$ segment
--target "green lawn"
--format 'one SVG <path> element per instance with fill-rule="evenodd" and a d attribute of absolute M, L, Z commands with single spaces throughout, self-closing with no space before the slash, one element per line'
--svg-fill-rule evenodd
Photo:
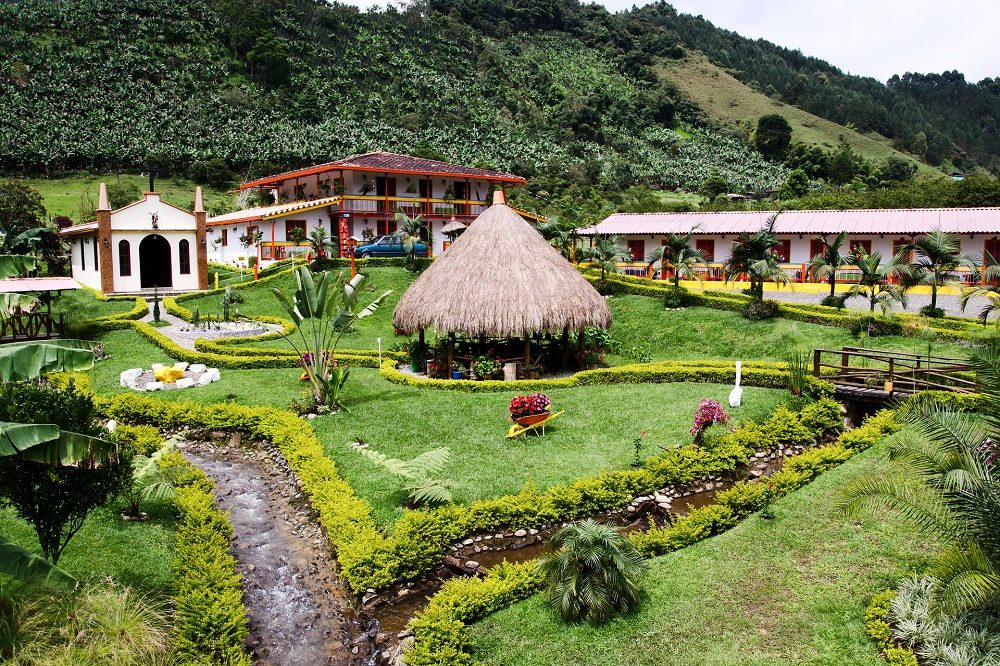
<path fill-rule="evenodd" d="M 625 295 L 609 298 L 613 316 L 612 335 L 623 349 L 637 347 L 647 350 L 654 360 L 677 359 L 711 359 L 782 360 L 790 347 L 797 342 L 808 348 L 839 348 L 843 346 L 855 346 L 889 350 L 927 353 L 926 341 L 902 336 L 887 336 L 860 340 L 845 329 L 782 319 L 754 322 L 744 319 L 740 313 L 701 307 L 694 307 L 681 310 L 666 310 L 658 300 L 642 296 Z M 950 356 L 965 356 L 969 350 L 955 343 L 937 342 L 934 346 L 934 354 Z M 633 362 L 626 354 L 608 358 L 612 363 Z"/>
<path fill-rule="evenodd" d="M 690 441 L 689 429 L 698 403 L 703 397 L 724 401 L 732 387 L 707 384 L 677 384 L 592 386 L 548 391 L 554 410 L 566 410 L 541 436 L 507 441 L 507 409 L 514 392 L 476 394 L 416 389 L 386 383 L 372 370 L 358 369 L 352 373 L 347 400 L 351 412 L 316 419 L 313 423 L 328 452 L 352 487 L 373 505 L 378 520 L 387 526 L 398 517 L 406 498 L 397 481 L 349 445 L 360 438 L 376 450 L 396 458 L 411 458 L 425 451 L 442 446 L 448 446 L 453 454 L 444 476 L 459 483 L 453 493 L 458 503 L 517 492 L 528 481 L 542 488 L 630 465 L 633 455 L 632 442 L 643 431 L 649 432 L 642 455 L 656 454 L 658 446 Z M 791 398 L 785 390 L 747 388 L 743 407 L 732 412 L 734 417 L 744 420 L 763 420 L 778 404 Z"/>
<path fill-rule="evenodd" d="M 173 556 L 174 528 L 174 515 L 169 503 L 152 503 L 143 507 L 150 515 L 150 521 L 140 523 L 120 520 L 121 501 L 112 501 L 108 506 L 98 509 L 89 516 L 81 529 L 70 542 L 59 561 L 59 566 L 81 580 L 94 582 L 110 577 L 118 583 L 133 587 L 143 592 L 159 595 L 168 595 L 173 578 L 170 564 Z M 41 552 L 32 526 L 17 517 L 12 509 L 3 507 L 0 511 L 0 533 L 7 539 L 35 553 Z"/>
<path fill-rule="evenodd" d="M 100 181 L 110 184 L 121 181 L 134 185 L 140 193 L 148 189 L 148 177 L 138 175 L 92 174 L 86 173 L 57 178 L 29 178 L 24 181 L 41 193 L 47 213 L 51 216 L 67 216 L 79 223 L 82 209 L 96 208 Z M 187 210 L 193 209 L 195 183 L 183 178 L 156 178 L 155 185 L 165 201 Z M 202 187 L 207 210 L 230 210 L 234 204 L 232 196 L 207 186 Z"/>
<path fill-rule="evenodd" d="M 493 666 L 620 666 L 765 666 L 793 664 L 840 666 L 874 666 L 884 663 L 863 629 L 865 608 L 872 593 L 893 585 L 899 577 L 922 565 L 930 551 L 918 533 L 894 520 L 868 520 L 860 527 L 833 514 L 831 507 L 839 488 L 862 473 L 884 464 L 884 447 L 878 447 L 821 476 L 815 483 L 777 502 L 774 522 L 753 517 L 727 533 L 652 561 L 645 584 L 646 597 L 635 613 L 597 628 L 589 624 L 564 625 L 537 596 L 483 619 L 473 630 L 479 648 L 475 657 Z"/>

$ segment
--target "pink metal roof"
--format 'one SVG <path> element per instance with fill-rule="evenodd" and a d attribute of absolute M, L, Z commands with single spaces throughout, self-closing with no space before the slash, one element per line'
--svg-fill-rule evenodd
<path fill-rule="evenodd" d="M 341 200 L 341 196 L 332 196 L 313 200 L 288 203 L 266 206 L 261 206 L 233 212 L 213 217 L 207 220 L 207 226 L 214 226 L 281 217 L 293 213 L 323 207 L 336 203 Z"/>
<path fill-rule="evenodd" d="M 98 227 L 98 223 L 96 222 L 89 223 L 71 226 L 61 229 L 59 233 L 64 236 L 86 233 L 97 231 Z"/>
<path fill-rule="evenodd" d="M 907 235 L 926 233 L 935 229 L 957 233 L 1000 234 L 1000 208 L 988 208 L 886 209 L 872 210 L 816 210 L 779 212 L 774 231 L 780 234 L 828 234 L 843 231 L 855 235 L 870 234 Z M 642 213 L 615 213 L 595 226 L 580 230 L 581 234 L 623 235 L 681 233 L 691 232 L 711 235 L 734 234 L 759 230 L 776 211 L 738 211 L 734 212 Z"/>
<path fill-rule="evenodd" d="M 0 280 L 0 293 L 20 293 L 18 294 L 51 291 L 62 291 L 79 289 L 80 285 L 73 278 L 61 277 L 37 277 L 33 278 L 16 278 Z"/>

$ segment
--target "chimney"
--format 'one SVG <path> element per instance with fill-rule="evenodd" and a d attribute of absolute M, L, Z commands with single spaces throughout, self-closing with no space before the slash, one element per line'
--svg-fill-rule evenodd
<path fill-rule="evenodd" d="M 107 295 L 114 293 L 113 263 L 111 245 L 111 209 L 107 192 L 106 184 L 102 182 L 99 186 L 99 194 L 96 215 L 98 228 L 94 243 L 98 243 L 99 257 L 99 266 L 102 292 Z"/>
<path fill-rule="evenodd" d="M 208 286 L 207 269 L 207 251 L 206 230 L 207 214 L 204 207 L 202 189 L 199 185 L 195 191 L 194 212 L 193 210 L 196 226 L 196 250 L 199 290 L 207 290 Z"/>
<path fill-rule="evenodd" d="M 506 205 L 505 196 L 503 190 L 497 190 L 493 192 L 493 204 L 495 205 L 499 204 Z"/>

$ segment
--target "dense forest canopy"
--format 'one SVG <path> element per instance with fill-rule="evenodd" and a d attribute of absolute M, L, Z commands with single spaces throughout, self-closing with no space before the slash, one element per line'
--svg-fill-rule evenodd
<path fill-rule="evenodd" d="M 827 63 L 762 41 L 749 40 L 659 2 L 613 15 L 599 5 L 569 0 L 417 0 L 406 8 L 362 13 L 353 7 L 306 0 L 24 0 L 0 5 L 0 156 L 7 171 L 55 173 L 67 169 L 135 169 L 153 165 L 163 173 L 185 169 L 194 161 L 218 158 L 247 173 L 303 164 L 376 148 L 436 156 L 469 164 L 514 170 L 532 178 L 538 189 L 556 191 L 572 183 L 613 189 L 635 184 L 695 190 L 716 173 L 735 190 L 775 190 L 788 178 L 789 167 L 763 157 L 748 140 L 721 128 L 656 73 L 656 62 L 698 49 L 759 89 L 829 119 L 879 133 L 935 164 L 998 169 L 1000 97 L 996 80 L 969 84 L 958 74 L 902 76 L 886 84 L 843 74 Z"/>

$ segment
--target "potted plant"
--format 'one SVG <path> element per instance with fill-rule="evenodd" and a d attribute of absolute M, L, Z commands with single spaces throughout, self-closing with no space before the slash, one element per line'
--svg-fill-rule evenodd
<path fill-rule="evenodd" d="M 333 193 L 338 196 L 341 196 L 345 194 L 345 187 L 343 181 L 339 180 L 333 181 Z"/>
<path fill-rule="evenodd" d="M 535 363 L 528 363 L 524 369 L 526 378 L 536 380 L 540 378 L 542 369 L 542 365 Z"/>
<path fill-rule="evenodd" d="M 375 187 L 373 182 L 369 180 L 365 180 L 362 184 L 360 188 L 360 194 L 363 196 L 368 196 L 374 191 Z"/>
<path fill-rule="evenodd" d="M 551 402 L 547 395 L 538 392 L 527 395 L 516 396 L 511 400 L 509 411 L 511 420 L 522 426 L 526 426 L 536 424 L 547 419 L 550 415 Z"/>
<path fill-rule="evenodd" d="M 418 190 L 415 182 L 409 182 L 409 183 L 406 189 L 406 193 L 411 194 L 416 194 Z"/>
<path fill-rule="evenodd" d="M 451 370 L 451 378 L 454 380 L 460 380 L 464 378 L 464 370 L 461 364 L 456 361 L 452 363 Z"/>
<path fill-rule="evenodd" d="M 499 361 L 494 357 L 487 355 L 477 357 L 472 365 L 472 371 L 481 379 L 493 379 L 502 372 L 502 367 Z"/>
<path fill-rule="evenodd" d="M 411 361 L 410 363 L 412 372 L 415 374 L 420 372 L 426 366 L 424 366 L 427 356 L 427 346 L 418 340 L 410 343 L 408 351 Z"/>

